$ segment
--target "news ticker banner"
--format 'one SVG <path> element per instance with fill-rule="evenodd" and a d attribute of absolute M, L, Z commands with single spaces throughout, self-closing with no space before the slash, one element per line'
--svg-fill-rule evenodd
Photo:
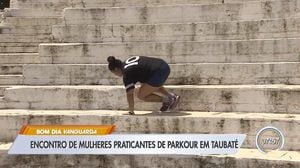
<path fill-rule="evenodd" d="M 115 125 L 90 125 L 86 126 L 72 125 L 56 126 L 46 125 L 42 126 L 34 125 L 29 125 L 23 127 L 15 140 L 8 153 L 9 154 L 115 154 L 120 155 L 124 154 L 128 155 L 141 154 L 169 154 L 198 155 L 221 154 L 233 154 L 237 153 L 243 142 L 246 136 L 245 134 L 112 134 L 115 128 Z"/>

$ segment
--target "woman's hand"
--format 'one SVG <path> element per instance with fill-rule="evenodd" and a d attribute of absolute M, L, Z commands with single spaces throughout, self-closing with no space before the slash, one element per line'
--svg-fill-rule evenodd
<path fill-rule="evenodd" d="M 132 111 L 129 111 L 128 114 L 130 115 L 134 115 L 136 114 Z"/>

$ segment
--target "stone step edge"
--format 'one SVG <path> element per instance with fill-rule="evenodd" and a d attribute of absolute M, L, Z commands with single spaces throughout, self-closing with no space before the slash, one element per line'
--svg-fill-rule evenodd
<path fill-rule="evenodd" d="M 166 88 L 177 89 L 183 88 L 188 89 L 276 89 L 289 90 L 293 91 L 294 89 L 296 90 L 300 90 L 300 85 L 295 85 L 275 84 L 271 84 L 269 85 L 165 85 Z M 38 85 L 34 86 L 28 85 L 12 85 L 7 88 L 7 90 L 12 89 L 26 89 L 30 88 L 37 89 L 58 89 L 56 88 L 65 89 L 107 89 L 120 88 L 124 88 L 124 86 L 122 85 L 71 85 Z"/>
<path fill-rule="evenodd" d="M 286 120 L 295 121 L 300 121 L 300 114 L 295 114 L 273 113 L 254 113 L 232 112 L 216 112 L 194 111 L 167 112 L 159 113 L 161 112 L 143 111 L 135 111 L 135 115 L 129 117 L 165 117 L 188 118 L 221 118 L 244 119 L 253 119 L 266 120 L 266 119 L 279 121 L 278 120 L 288 121 Z M 128 111 L 120 110 L 41 110 L 19 109 L 0 109 L 0 117 L 15 116 L 15 117 L 22 116 L 22 117 L 26 116 L 30 117 L 34 116 L 39 117 L 39 116 L 43 117 L 48 116 L 92 116 L 90 117 L 97 116 L 128 117 Z"/>
<path fill-rule="evenodd" d="M 300 62 L 300 61 L 296 62 L 297 61 L 292 61 L 288 62 L 288 61 L 283 62 L 279 61 L 281 62 L 210 62 L 196 63 L 190 62 L 182 63 L 184 62 L 173 63 L 169 63 L 169 65 L 174 65 L 172 66 L 179 65 L 181 66 L 186 65 L 226 65 L 262 65 L 281 64 L 299 64 Z M 51 66 L 49 65 L 56 66 L 96 66 L 105 66 L 109 65 L 106 63 L 42 63 L 38 64 L 34 63 L 18 64 L 15 63 L 16 67 L 17 65 L 32 66 L 30 65 L 39 66 Z M 5 63 L 5 64 L 0 65 L 0 67 L 5 65 L 6 66 L 12 66 L 15 64 L 9 64 Z M 1 54 L 0 56 L 1 58 Z"/>
<path fill-rule="evenodd" d="M 37 56 L 40 54 L 37 52 L 34 52 L 30 53 L 0 53 L 0 57 L 3 56 L 25 56 L 23 57 L 30 56 Z M 3 65 L 2 63 L 1 65 Z"/>
<path fill-rule="evenodd" d="M 218 20 L 206 21 L 190 22 L 186 22 L 170 23 L 166 22 L 166 23 L 128 23 L 105 23 L 97 24 L 95 21 L 95 24 L 90 24 L 86 25 L 82 24 L 59 24 L 51 25 L 56 28 L 59 27 L 68 27 L 91 26 L 108 27 L 127 26 L 135 26 L 160 25 L 183 25 L 196 24 L 215 23 L 234 23 L 247 22 L 252 23 L 250 22 L 275 21 L 285 21 L 295 19 L 300 19 L 300 17 L 288 17 L 284 18 L 270 18 L 266 19 L 248 20 L 238 20 L 226 21 Z"/>
<path fill-rule="evenodd" d="M 222 5 L 243 4 L 248 4 L 261 2 L 263 1 L 251 1 L 249 2 L 241 2 L 223 3 L 204 4 L 170 4 L 164 4 L 147 6 L 143 5 L 133 6 L 109 6 L 97 7 L 99 6 L 93 7 L 94 6 L 88 7 L 83 7 L 79 6 L 75 7 L 69 6 L 70 7 L 65 7 L 62 9 L 60 9 L 64 12 L 66 10 L 73 9 L 77 10 L 80 9 L 84 9 L 88 10 L 93 9 L 115 9 L 134 8 L 155 8 L 168 7 L 172 7 L 195 6 L 207 6 L 218 5 L 218 6 Z M 17 7 L 10 7 L 12 8 L 8 8 L 4 9 L 4 12 L 10 12 L 14 10 L 26 10 L 37 11 L 41 11 L 45 9 L 41 8 L 34 9 L 27 7 L 23 8 Z M 284 0 L 271 0 L 271 2 L 279 2 Z M 55 10 L 55 8 L 48 8 L 47 10 L 52 11 L 50 10 Z M 8 17 L 12 17 L 14 16 L 8 15 L 6 16 Z M 60 10 L 59 8 L 58 12 Z"/>
<path fill-rule="evenodd" d="M 71 42 L 53 43 L 41 43 L 40 46 L 63 46 L 82 45 L 95 45 L 102 44 L 100 45 L 115 44 L 130 44 L 139 43 L 143 43 L 147 44 L 147 43 L 151 44 L 156 43 L 162 44 L 175 43 L 197 43 L 216 42 L 245 42 L 266 41 L 270 41 L 289 40 L 300 40 L 300 38 L 296 38 L 277 38 L 259 39 L 242 39 L 218 40 L 210 40 L 192 41 L 187 41 L 181 40 L 183 41 L 155 41 L 137 42 L 115 42 L 102 42 L 104 43 L 98 42 L 95 43 L 91 42 L 84 43 L 82 42 Z"/>
<path fill-rule="evenodd" d="M 44 5 L 42 4 L 61 3 L 66 3 L 63 1 L 51 1 L 39 0 L 35 0 L 37 1 L 33 1 L 21 2 L 17 1 L 16 3 L 21 3 L 21 5 L 26 4 L 28 3 L 29 5 L 34 4 L 39 4 Z M 231 1 L 227 2 L 227 0 L 224 2 L 219 1 L 212 3 L 203 3 L 199 3 L 204 5 L 207 4 L 227 4 L 236 3 L 236 1 Z M 71 5 L 69 6 L 73 5 L 77 5 L 82 2 L 78 1 L 72 1 L 72 3 L 68 3 Z M 155 5 L 160 4 L 158 1 L 158 3 L 154 1 L 154 2 L 150 3 L 152 2 L 146 3 L 146 5 Z M 182 3 L 185 4 L 189 4 L 191 5 L 196 4 L 200 4 L 198 3 Z M 256 0 L 259 1 L 264 2 L 268 0 Z M 247 1 L 242 1 L 244 2 L 240 2 L 243 3 L 250 3 Z M 119 1 L 117 2 L 115 3 L 122 3 Z M 104 2 L 102 3 L 107 3 L 111 4 L 108 2 Z M 131 6 L 126 4 L 126 5 L 123 6 Z M 117 6 L 111 6 L 112 7 L 119 7 Z M 137 5 L 140 6 L 145 6 L 143 5 Z M 90 2 L 92 4 L 94 4 L 92 1 L 92 3 Z M 130 4 L 133 2 L 129 2 Z M 163 2 L 163 4 L 167 4 L 165 3 Z M 180 2 L 177 4 L 181 4 Z M 109 6 L 107 6 L 107 7 L 111 7 Z M 87 4 L 89 5 L 91 4 L 89 4 Z"/>
<path fill-rule="evenodd" d="M 263 3 L 267 1 L 257 0 L 255 1 L 246 1 L 237 2 L 237 1 L 229 3 L 221 3 L 203 4 L 192 3 L 186 4 L 169 4 L 151 5 L 147 6 L 143 5 L 133 6 L 117 6 L 109 7 L 111 6 L 97 7 L 99 6 L 93 7 L 67 7 L 62 10 L 64 11 L 70 9 L 88 9 L 86 10 L 93 9 L 115 9 L 132 8 L 153 8 L 170 7 L 176 7 L 181 6 L 179 7 L 188 6 L 210 6 L 219 5 L 217 6 L 226 5 L 238 4 L 241 5 L 257 3 Z M 283 2 L 283 0 L 269 0 L 269 2 Z M 31 9 L 29 8 L 9 8 L 12 9 Z"/>
<path fill-rule="evenodd" d="M 40 17 L 24 16 L 6 16 L 1 24 L 2 24 L 1 27 L 4 27 L 2 26 L 7 27 L 13 26 L 15 25 L 10 25 L 10 21 L 9 23 L 6 19 L 10 20 L 9 19 L 17 20 L 20 19 L 18 20 L 25 19 L 40 20 L 44 20 L 48 19 L 51 20 L 55 20 L 55 19 L 59 21 L 62 21 L 62 17 L 46 16 L 48 17 Z M 44 25 L 42 26 L 46 26 L 48 25 Z M 59 25 L 61 25 L 60 23 Z"/>
<path fill-rule="evenodd" d="M 255 20 L 239 20 L 225 21 L 219 20 L 205 21 L 191 22 L 187 22 L 181 23 L 183 22 L 178 22 L 178 24 L 200 23 L 215 22 L 235 22 L 248 21 L 252 22 L 253 21 L 262 21 L 277 20 L 281 20 L 296 19 L 300 19 L 300 17 L 296 16 L 289 16 L 291 17 L 279 18 L 263 18 Z M 42 17 L 38 18 L 40 17 L 21 16 L 7 16 L 4 18 L 10 19 L 32 19 L 34 20 L 39 19 L 43 20 L 48 19 L 55 19 L 59 21 L 62 21 L 63 19 L 63 17 L 56 17 L 52 16 Z M 149 25 L 156 24 L 177 24 L 175 23 L 123 23 L 121 24 L 128 25 L 144 25 L 151 24 Z M 113 25 L 117 25 L 122 23 L 113 23 L 115 24 L 110 24 Z M 65 25 L 63 24 L 54 24 L 57 25 Z M 100 25 L 108 25 L 103 23 Z M 3 26 L 7 26 L 6 24 L 4 25 L 0 25 Z M 76 9 L 74 8 L 68 8 L 71 9 Z M 81 8 L 84 9 L 88 9 L 86 8 Z M 96 9 L 94 8 L 89 8 L 92 9 Z M 140 6 L 143 7 L 145 6 Z M 6 21 L 5 19 L 3 20 Z M 72 25 L 74 24 L 69 24 Z M 6 23 L 8 22 L 4 22 Z M 76 23 L 75 25 L 77 25 Z M 95 25 L 97 25 L 96 23 Z M 83 26 L 85 26 L 84 24 Z"/>
<path fill-rule="evenodd" d="M 2 63 L 4 64 L 0 64 L 0 67 L 5 66 L 12 66 L 23 67 L 23 64 L 22 63 L 18 64 L 10 64 Z M 3 56 L 1 54 L 5 55 L 4 54 L 6 53 L 2 53 L 1 52 L 0 57 Z"/>
<path fill-rule="evenodd" d="M 265 21 L 287 20 L 294 19 L 300 19 L 300 17 L 287 17 L 285 18 L 270 18 L 266 19 L 248 20 L 240 20 L 224 21 L 216 20 L 208 21 L 188 22 L 168 23 L 116 23 L 112 24 L 112 23 L 90 24 L 87 26 L 117 26 L 122 25 L 126 26 L 135 25 L 170 25 L 179 24 L 183 25 L 190 24 L 217 23 L 233 23 L 246 22 Z M 13 17 L 8 16 L 5 18 L 14 19 L 34 19 L 32 20 L 39 19 L 52 19 L 63 20 L 63 18 L 61 17 L 39 17 L 41 18 L 35 17 L 23 17 L 19 16 Z M 60 23 L 62 24 L 44 25 L 37 25 L 40 26 L 60 26 L 64 27 L 71 26 L 86 26 L 85 24 L 81 25 L 81 24 L 67 24 Z M 8 29 L 12 28 L 13 24 L 11 26 L 9 22 L 3 22 L 1 26 L 0 24 L 0 29 Z M 37 26 L 35 25 L 28 25 L 24 27 Z"/>
<path fill-rule="evenodd" d="M 39 53 L 38 52 L 24 53 L 16 53 L 13 52 L 9 53 L 0 53 L 0 56 L 13 55 L 14 56 L 15 55 L 19 56 L 20 55 L 25 55 L 23 56 L 27 55 L 25 56 L 29 55 L 31 56 L 32 55 L 38 55 Z"/>
<path fill-rule="evenodd" d="M 182 155 L 159 155 L 162 157 L 179 157 L 177 156 L 189 158 L 202 157 L 207 157 L 226 158 L 245 159 L 255 159 L 260 160 L 277 161 L 292 162 L 298 165 L 300 165 L 300 152 L 296 151 L 271 151 L 267 154 L 264 154 L 260 152 L 256 149 L 249 149 L 241 148 L 236 154 L 230 155 L 216 155 L 198 156 L 190 155 L 192 156 Z M 7 153 L 10 148 L 12 144 L 12 142 L 6 143 L 0 142 L 0 155 L 8 155 Z M 151 155 L 142 155 L 146 157 L 151 157 Z M 16 156 L 20 157 L 20 154 Z M 116 155 L 110 155 L 113 156 L 118 156 Z M 13 156 L 15 155 L 10 155 Z"/>
<path fill-rule="evenodd" d="M 2 74 L 0 72 L 0 79 L 3 78 L 10 78 L 14 77 L 15 78 L 19 78 L 23 77 L 22 73 L 18 73 L 16 74 L 12 73 L 8 73 Z"/>

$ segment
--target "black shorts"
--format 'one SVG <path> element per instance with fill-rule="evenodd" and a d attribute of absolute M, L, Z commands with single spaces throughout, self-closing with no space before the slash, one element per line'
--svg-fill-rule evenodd
<path fill-rule="evenodd" d="M 165 61 L 160 67 L 152 76 L 146 83 L 154 87 L 159 87 L 163 85 L 167 79 L 170 73 L 170 68 L 169 66 Z"/>

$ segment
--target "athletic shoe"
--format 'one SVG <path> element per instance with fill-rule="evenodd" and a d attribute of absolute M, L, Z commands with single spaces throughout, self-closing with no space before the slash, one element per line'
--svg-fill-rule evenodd
<path fill-rule="evenodd" d="M 179 102 L 180 98 L 181 97 L 175 94 L 174 93 L 172 97 L 174 104 L 173 102 L 169 109 L 172 110 L 174 110 L 177 106 Z"/>
<path fill-rule="evenodd" d="M 170 104 L 170 102 L 163 102 L 162 107 L 160 109 L 161 112 L 165 112 L 169 110 Z"/>
<path fill-rule="evenodd" d="M 173 105 L 175 101 L 172 95 L 171 97 L 167 98 L 170 100 L 167 102 L 163 102 L 162 107 L 160 109 L 161 112 L 165 112 L 169 110 L 172 105 Z"/>

